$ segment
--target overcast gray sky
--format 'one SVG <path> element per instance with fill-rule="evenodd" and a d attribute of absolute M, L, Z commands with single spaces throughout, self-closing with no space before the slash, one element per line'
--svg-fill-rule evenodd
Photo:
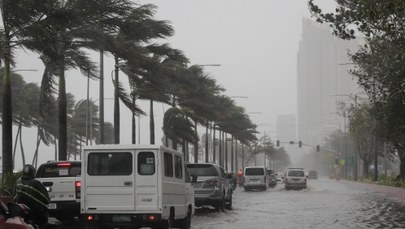
<path fill-rule="evenodd" d="M 252 121 L 260 126 L 258 130 L 262 133 L 275 131 L 276 117 L 280 114 L 296 114 L 297 107 L 296 80 L 296 69 L 298 45 L 301 38 L 302 22 L 303 17 L 310 17 L 307 7 L 307 0 L 162 0 L 142 0 L 137 3 L 144 4 L 150 3 L 157 6 L 156 19 L 169 20 L 175 31 L 175 35 L 166 41 L 174 48 L 181 49 L 190 60 L 191 64 L 220 64 L 220 67 L 205 67 L 206 71 L 221 85 L 226 89 L 225 94 L 229 96 L 244 96 L 248 98 L 234 98 L 237 104 L 246 108 L 246 112 L 260 112 L 260 114 L 250 114 Z M 17 69 L 38 69 L 38 72 L 19 72 L 25 76 L 26 81 L 40 82 L 43 66 L 37 55 L 30 53 L 25 54 L 21 52 L 17 58 Z M 77 71 L 69 71 L 66 76 L 67 86 L 67 92 L 73 93 L 77 100 L 86 99 L 86 79 Z M 106 57 L 105 70 L 105 98 L 113 98 L 113 91 L 110 75 L 113 67 L 113 62 L 110 57 Z M 128 112 L 122 112 L 121 119 L 121 143 L 130 143 L 130 131 L 129 124 L 131 120 Z M 161 126 L 162 114 L 166 107 L 158 103 L 155 107 L 157 112 L 156 119 L 157 138 L 161 137 Z M 141 121 L 141 143 L 149 143 L 148 119 L 144 117 Z M 113 123 L 113 103 L 107 99 L 105 103 L 106 115 L 105 120 Z M 93 80 L 90 84 L 90 97 L 94 100 L 98 100 L 98 82 Z M 334 4 L 334 0 L 317 0 L 322 6 L 332 10 Z M 94 62 L 99 60 L 97 54 L 93 52 Z M 145 111 L 149 111 L 146 103 L 141 105 Z M 204 130 L 200 128 L 199 132 L 203 134 Z M 269 134 L 275 139 L 275 133 Z M 124 85 L 126 82 L 122 76 Z M 35 136 L 35 130 L 31 135 Z"/>
<path fill-rule="evenodd" d="M 251 119 L 258 125 L 260 131 L 274 131 L 277 114 L 295 114 L 297 109 L 296 100 L 296 68 L 298 45 L 301 37 L 302 23 L 302 17 L 309 17 L 306 0 L 255 0 L 251 1 L 241 0 L 144 0 L 140 3 L 152 3 L 158 7 L 157 18 L 171 21 L 176 33 L 169 40 L 173 47 L 183 50 L 193 64 L 221 64 L 221 67 L 205 67 L 206 71 L 210 73 L 226 90 L 225 94 L 229 96 L 247 96 L 246 100 L 235 98 L 237 104 L 245 107 L 247 112 L 261 112 L 261 114 L 250 114 Z M 327 0 L 322 0 L 322 3 L 329 7 L 333 1 Z"/>

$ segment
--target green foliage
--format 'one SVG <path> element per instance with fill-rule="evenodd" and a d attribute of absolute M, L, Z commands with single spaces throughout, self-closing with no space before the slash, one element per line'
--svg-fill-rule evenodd
<path fill-rule="evenodd" d="M 0 191 L 0 195 L 5 196 L 12 196 L 12 192 L 15 185 L 17 181 L 21 176 L 21 172 L 19 172 L 14 174 L 12 173 L 8 173 L 4 175 L 1 182 Z"/>

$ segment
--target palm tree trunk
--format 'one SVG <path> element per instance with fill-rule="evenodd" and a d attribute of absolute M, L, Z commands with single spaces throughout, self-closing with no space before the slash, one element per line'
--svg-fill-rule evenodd
<path fill-rule="evenodd" d="M 115 86 L 114 105 L 114 142 L 115 144 L 119 144 L 120 142 L 120 116 L 119 97 L 119 91 L 118 93 L 119 84 L 119 60 L 117 56 L 115 58 Z"/>
<path fill-rule="evenodd" d="M 241 164 L 242 171 L 244 169 L 245 165 L 245 155 L 244 146 L 242 143 L 242 166 Z"/>
<path fill-rule="evenodd" d="M 100 80 L 99 89 L 99 123 L 100 127 L 99 132 L 99 140 L 100 144 L 104 144 L 104 57 L 103 50 L 101 50 L 100 53 L 100 73 L 99 78 L 100 76 L 99 82 Z"/>
<path fill-rule="evenodd" d="M 3 57 L 4 59 L 3 87 L 3 100 L 2 123 L 2 172 L 3 176 L 13 171 L 12 150 L 12 136 L 13 138 L 12 129 L 12 94 L 11 90 L 10 67 L 10 57 L 11 53 L 10 40 L 9 34 L 6 27 L 5 32 L 6 35 L 3 42 L 6 46 L 4 51 L 5 53 Z M 4 17 L 3 22 L 4 24 Z"/>
<path fill-rule="evenodd" d="M 235 171 L 237 172 L 239 170 L 238 159 L 238 139 L 235 139 Z"/>
<path fill-rule="evenodd" d="M 59 89 L 58 108 L 59 126 L 58 130 L 59 134 L 59 160 L 66 160 L 67 156 L 67 107 L 66 90 L 65 73 L 64 69 L 65 67 L 64 58 L 60 61 L 62 62 L 59 66 Z"/>
<path fill-rule="evenodd" d="M 32 165 L 34 165 L 36 169 L 37 168 L 38 156 L 39 148 L 41 141 L 40 129 L 38 126 L 37 131 L 37 135 L 36 146 L 32 162 Z"/>
<path fill-rule="evenodd" d="M 132 132 L 132 144 L 136 144 L 136 117 L 135 112 L 132 112 L 132 126 L 131 124 Z M 134 96 L 133 98 L 133 106 L 135 109 L 136 105 L 136 100 Z"/>
<path fill-rule="evenodd" d="M 228 146 L 227 133 L 223 132 L 224 136 L 224 143 L 225 155 L 224 153 L 225 157 L 225 161 L 224 168 L 227 173 L 228 171 L 228 159 L 229 161 L 228 154 Z"/>
<path fill-rule="evenodd" d="M 208 135 L 209 123 L 207 119 L 206 121 L 206 130 L 205 145 L 205 162 L 208 163 L 209 161 L 209 148 Z"/>
<path fill-rule="evenodd" d="M 187 141 L 183 140 L 182 145 L 182 150 L 184 158 L 184 161 L 187 162 L 188 162 L 187 153 L 186 146 L 186 142 Z"/>
<path fill-rule="evenodd" d="M 234 172 L 234 138 L 232 135 L 231 140 L 231 172 Z"/>
<path fill-rule="evenodd" d="M 216 163 L 216 133 L 215 124 L 214 122 L 213 129 L 213 162 Z"/>
<path fill-rule="evenodd" d="M 12 160 L 13 162 L 13 170 L 15 167 L 15 159 L 17 147 L 18 140 L 21 132 L 21 122 L 20 120 L 19 125 L 17 131 L 16 137 L 15 138 L 14 147 Z"/>
<path fill-rule="evenodd" d="M 219 165 L 222 166 L 223 166 L 223 159 L 222 144 L 222 136 L 221 132 L 223 131 L 219 130 L 219 142 L 218 140 L 219 146 Z"/>
<path fill-rule="evenodd" d="M 154 114 L 153 105 L 153 101 L 151 98 L 150 103 L 150 124 L 149 122 L 150 126 L 150 144 L 155 144 L 155 131 Z"/>
<path fill-rule="evenodd" d="M 55 146 L 55 161 L 59 160 L 58 159 L 58 142 L 56 137 L 54 138 Z"/>
<path fill-rule="evenodd" d="M 20 141 L 20 147 L 22 159 L 22 167 L 24 167 L 25 163 L 25 154 L 23 145 L 22 136 L 22 132 L 20 129 L 21 134 L 20 132 L 20 139 L 19 137 Z"/>
<path fill-rule="evenodd" d="M 197 163 L 198 163 L 199 155 L 198 139 L 199 138 L 197 138 L 194 143 L 194 162 Z M 198 136 L 197 129 L 197 122 L 195 122 L 195 132 L 196 136 Z"/>

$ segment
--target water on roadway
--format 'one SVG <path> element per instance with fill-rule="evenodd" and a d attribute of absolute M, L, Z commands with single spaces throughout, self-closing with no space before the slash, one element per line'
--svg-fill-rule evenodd
<path fill-rule="evenodd" d="M 292 190 L 286 191 L 283 184 L 279 184 L 274 188 L 266 191 L 246 192 L 242 188 L 238 187 L 234 194 L 233 210 L 217 213 L 212 208 L 198 208 L 192 220 L 192 229 L 228 229 L 245 228 L 250 229 L 273 228 L 356 228 L 405 228 L 405 207 L 399 203 L 385 198 L 379 195 L 366 192 L 347 185 L 343 182 L 326 179 L 308 180 L 308 188 L 303 190 Z"/>

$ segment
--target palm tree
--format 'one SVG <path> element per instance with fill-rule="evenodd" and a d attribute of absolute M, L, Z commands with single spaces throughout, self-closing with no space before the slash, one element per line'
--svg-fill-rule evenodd
<path fill-rule="evenodd" d="M 13 118 L 13 122 L 17 124 L 18 126 L 17 132 L 15 138 L 14 148 L 12 160 L 13 162 L 13 169 L 15 166 L 15 157 L 17 148 L 17 144 L 19 142 L 22 159 L 23 166 L 25 163 L 25 156 L 22 137 L 22 127 L 30 127 L 35 125 L 35 121 L 39 115 L 38 105 L 39 101 L 39 89 L 37 85 L 33 83 L 28 84 L 23 80 L 22 76 L 14 72 L 11 72 L 11 76 L 13 79 L 11 86 L 12 93 L 14 94 L 12 102 L 12 106 L 14 107 Z M 0 86 L 2 86 L 2 82 L 0 82 Z M 2 72 L 0 75 L 3 75 Z M 0 106 L 2 106 L 1 102 Z"/>
<path fill-rule="evenodd" d="M 15 139 L 15 144 L 13 156 L 13 166 L 15 169 L 15 158 L 17 147 L 17 141 L 19 141 L 22 160 L 22 165 L 23 167 L 26 163 L 24 149 L 23 144 L 22 127 L 31 127 L 36 124 L 36 120 L 39 116 L 39 87 L 34 83 L 25 84 L 22 88 L 13 91 L 18 93 L 14 93 L 13 101 L 13 105 L 15 108 L 13 113 L 16 119 L 15 122 L 17 123 L 18 127 L 17 131 L 17 135 Z M 14 79 L 13 84 L 17 81 Z M 13 78 L 16 79 L 16 77 Z"/>
<path fill-rule="evenodd" d="M 179 73 L 177 68 L 179 65 L 183 65 L 188 61 L 181 51 L 170 47 L 167 44 L 159 45 L 154 44 L 146 47 L 152 55 L 152 56 L 148 62 L 141 66 L 133 65 L 128 66 L 128 74 L 132 90 L 131 94 L 139 99 L 150 100 L 150 144 L 155 144 L 155 133 L 154 116 L 153 105 L 155 101 L 170 104 L 170 89 L 172 85 L 172 79 L 174 75 Z M 141 68 L 144 71 L 140 71 Z"/>
<path fill-rule="evenodd" d="M 115 86 L 114 101 L 114 118 L 115 144 L 119 143 L 120 122 L 119 111 L 119 99 L 131 110 L 136 113 L 141 113 L 143 112 L 136 106 L 132 100 L 136 97 L 131 98 L 123 89 L 119 80 L 119 70 L 128 71 L 124 69 L 131 65 L 132 70 L 137 66 L 141 68 L 145 66 L 149 59 L 149 53 L 146 47 L 147 43 L 152 39 L 163 38 L 172 34 L 173 31 L 166 21 L 160 21 L 151 19 L 155 12 L 155 6 L 148 4 L 132 8 L 129 14 L 125 14 L 117 32 L 109 34 L 108 42 L 104 44 L 103 50 L 111 53 L 114 57 L 115 61 L 114 88 Z M 143 71 L 141 70 L 137 70 L 136 72 Z"/>
<path fill-rule="evenodd" d="M 208 133 L 208 126 L 209 120 L 213 120 L 216 118 L 213 109 L 213 99 L 221 93 L 224 89 L 217 85 L 215 80 L 208 75 L 204 73 L 201 67 L 197 65 L 193 65 L 187 69 L 188 74 L 185 79 L 184 88 L 179 96 L 179 105 L 192 110 L 193 114 L 190 116 L 194 122 L 194 129 L 197 134 L 197 125 L 200 124 L 206 126 L 206 133 Z M 194 159 L 196 163 L 198 159 L 198 140 L 194 142 Z M 208 161 L 208 138 L 205 138 L 206 142 L 205 144 L 206 146 L 206 161 Z"/>
<path fill-rule="evenodd" d="M 69 154 L 73 154 L 76 158 L 76 154 L 80 154 L 80 147 L 86 142 L 87 145 L 86 139 L 90 139 L 91 145 L 93 140 L 94 136 L 97 136 L 99 120 L 98 119 L 98 107 L 93 101 L 81 100 L 76 103 L 70 106 L 68 104 L 68 134 L 69 132 L 68 150 Z M 90 109 L 90 118 L 88 119 L 86 114 L 88 110 L 87 103 L 89 102 Z"/>
<path fill-rule="evenodd" d="M 12 94 L 11 85 L 12 77 L 10 73 L 11 66 L 14 64 L 13 59 L 13 51 L 14 49 L 23 45 L 22 41 L 25 37 L 25 32 L 31 28 L 38 20 L 38 12 L 34 10 L 38 3 L 28 0 L 2 0 L 0 7 L 2 18 L 3 27 L 0 32 L 0 36 L 2 41 L 0 45 L 0 57 L 4 64 L 4 68 L 2 97 L 3 101 L 2 120 L 2 173 L 5 175 L 12 172 L 13 168 L 12 153 L 12 122 L 13 118 L 12 109 Z"/>
<path fill-rule="evenodd" d="M 59 157 L 61 160 L 66 159 L 67 143 L 67 118 L 66 109 L 65 70 L 69 68 L 78 68 L 87 76 L 93 78 L 97 78 L 95 71 L 95 66 L 81 49 L 86 48 L 100 48 L 96 44 L 103 42 L 105 37 L 105 33 L 115 29 L 117 23 L 120 19 L 122 15 L 130 9 L 131 4 L 125 0 L 102 0 L 97 2 L 79 1 L 66 1 L 65 4 L 55 3 L 46 5 L 43 15 L 47 18 L 34 34 L 35 42 L 29 43 L 31 48 L 44 56 L 45 64 L 53 67 L 51 74 L 59 78 L 58 98 L 59 132 Z"/>

